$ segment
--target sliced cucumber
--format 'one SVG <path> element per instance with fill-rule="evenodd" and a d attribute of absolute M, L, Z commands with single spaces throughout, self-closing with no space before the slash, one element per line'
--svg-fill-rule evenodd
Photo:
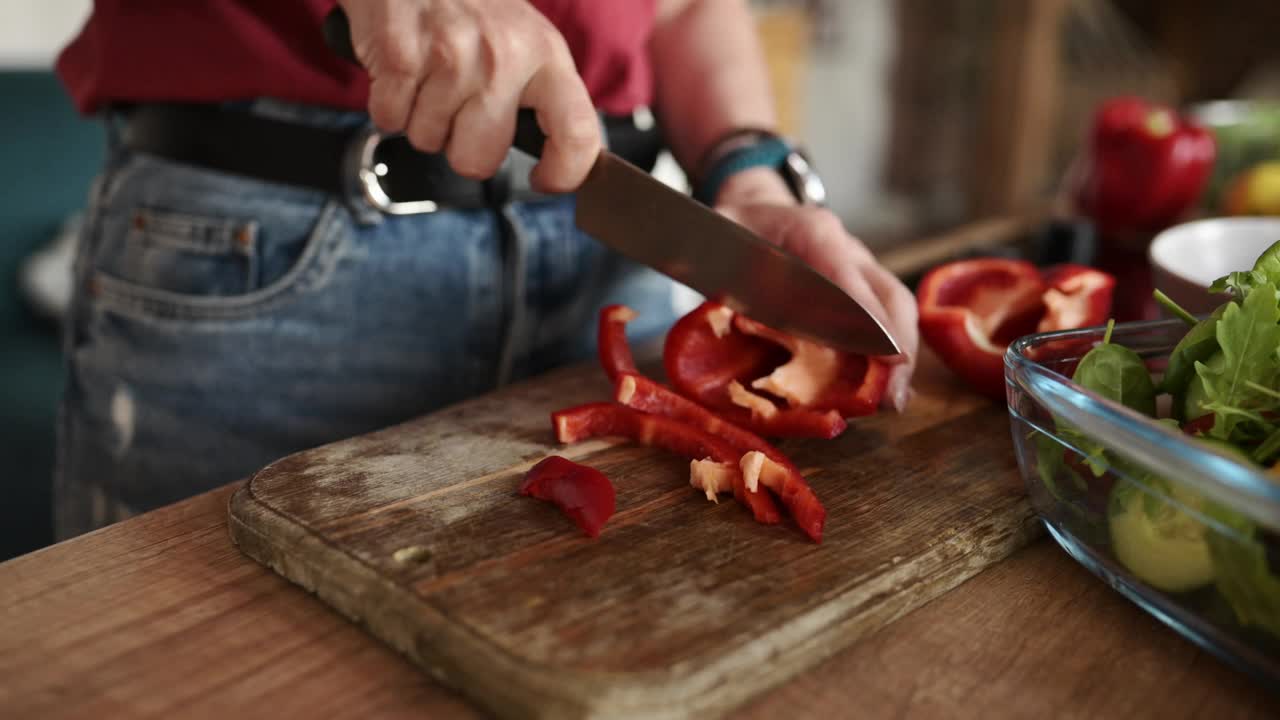
<path fill-rule="evenodd" d="M 1185 592 L 1207 585 L 1214 577 L 1213 566 L 1205 536 L 1206 528 L 1202 523 L 1165 498 L 1170 497 L 1185 507 L 1199 509 L 1203 500 L 1194 493 L 1162 480 L 1148 477 L 1145 482 L 1157 492 L 1152 493 L 1128 480 L 1123 480 L 1113 489 L 1108 514 L 1109 526 L 1113 551 L 1118 560 L 1141 580 L 1161 590 L 1172 592 Z"/>

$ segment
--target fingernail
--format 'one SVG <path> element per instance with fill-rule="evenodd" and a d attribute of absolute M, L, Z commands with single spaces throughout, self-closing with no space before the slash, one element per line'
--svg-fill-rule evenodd
<path fill-rule="evenodd" d="M 892 404 L 896 412 L 900 413 L 904 412 L 914 392 L 909 385 L 905 385 L 896 389 L 893 394 Z"/>

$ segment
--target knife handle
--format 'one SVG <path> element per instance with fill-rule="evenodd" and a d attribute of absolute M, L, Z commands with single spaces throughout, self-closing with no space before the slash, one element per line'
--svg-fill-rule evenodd
<path fill-rule="evenodd" d="M 327 46 L 340 57 L 354 64 L 359 64 L 351 39 L 349 20 L 343 8 L 336 5 L 325 18 L 322 28 L 323 35 Z M 513 147 L 536 158 L 540 158 L 547 138 L 538 123 L 535 111 L 530 108 L 521 108 L 518 112 Z"/>

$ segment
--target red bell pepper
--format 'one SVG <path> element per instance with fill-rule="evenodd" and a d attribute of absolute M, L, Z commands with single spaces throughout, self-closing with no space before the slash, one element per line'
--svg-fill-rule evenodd
<path fill-rule="evenodd" d="M 1105 323 L 1109 315 L 1116 282 L 1113 276 L 1092 268 L 1071 264 L 1063 264 L 1046 269 L 1044 276 L 1047 289 L 1042 297 L 1047 312 L 1037 325 L 1037 332 L 1041 332 L 1093 326 Z"/>
<path fill-rule="evenodd" d="M 765 436 L 834 438 L 845 429 L 844 418 L 873 413 L 883 396 L 889 368 L 881 360 L 844 353 L 780 333 L 741 316 L 719 303 L 709 301 L 680 319 L 669 332 L 664 349 L 664 363 L 669 380 L 681 394 L 722 415 L 731 422 Z M 776 393 L 783 405 L 753 389 Z"/>
<path fill-rule="evenodd" d="M 747 490 L 758 490 L 757 484 L 763 485 L 778 494 L 784 505 L 788 508 L 799 527 L 815 542 L 820 543 L 825 522 L 826 511 L 810 487 L 789 463 L 779 462 L 760 451 L 752 451 L 741 457 L 740 466 Z"/>
<path fill-rule="evenodd" d="M 616 383 L 621 374 L 638 372 L 626 336 L 626 324 L 637 317 L 635 311 L 624 305 L 611 305 L 603 308 L 599 316 L 597 345 L 599 360 L 611 383 Z"/>
<path fill-rule="evenodd" d="M 741 315 L 735 315 L 735 327 L 743 333 L 768 340 L 787 349 L 792 354 L 788 362 L 776 368 L 768 376 L 752 381 L 752 387 L 785 399 L 791 407 L 805 409 L 835 410 L 843 417 L 855 417 L 874 414 L 886 389 L 890 367 L 880 359 L 844 352 L 780 332 Z"/>
<path fill-rule="evenodd" d="M 720 463 L 737 464 L 741 454 L 728 442 L 701 429 L 668 417 L 641 412 L 615 403 L 597 402 L 552 412 L 551 418 L 557 441 L 567 444 L 602 436 L 619 436 L 628 438 L 647 446 L 660 447 L 693 460 L 710 459 Z M 775 524 L 781 521 L 781 515 L 771 497 L 764 492 L 744 492 L 741 497 L 735 486 L 735 497 L 749 506 L 756 520 L 765 524 Z"/>
<path fill-rule="evenodd" d="M 917 288 L 920 331 L 927 345 L 937 353 L 945 365 L 981 393 L 998 400 L 1004 400 L 1004 355 L 1011 341 L 1025 334 L 1098 325 L 1106 321 L 1115 280 L 1101 271 L 1074 265 L 1061 265 L 1043 273 L 1029 262 L 999 258 L 981 258 L 946 263 L 928 272 Z"/>
<path fill-rule="evenodd" d="M 615 511 L 615 490 L 609 480 L 599 471 L 558 456 L 550 456 L 539 462 L 529 470 L 519 488 L 519 494 L 553 502 L 590 537 L 598 537 L 603 526 Z"/>
<path fill-rule="evenodd" d="M 622 375 L 616 387 L 615 399 L 624 405 L 684 422 L 721 438 L 733 446 L 741 457 L 753 452 L 767 458 L 775 472 L 764 485 L 779 494 L 783 502 L 804 532 L 815 542 L 821 542 L 826 511 L 799 471 L 783 453 L 758 436 L 725 420 L 703 407 L 642 375 Z M 752 492 L 759 492 L 756 481 L 759 471 L 753 477 L 745 475 L 747 467 L 743 464 L 742 469 L 747 488 Z M 705 487 L 705 483 L 694 482 L 695 487 Z"/>
<path fill-rule="evenodd" d="M 1081 165 L 1077 170 L 1072 189 L 1077 210 L 1091 219 L 1102 233 L 1109 235 L 1156 232 L 1175 222 L 1197 203 L 1208 182 L 1216 158 L 1216 142 L 1211 133 L 1169 107 L 1132 96 L 1120 96 L 1103 102 L 1096 110 Z"/>

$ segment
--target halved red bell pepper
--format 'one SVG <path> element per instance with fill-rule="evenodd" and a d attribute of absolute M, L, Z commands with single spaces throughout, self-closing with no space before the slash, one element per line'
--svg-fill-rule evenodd
<path fill-rule="evenodd" d="M 734 326 L 743 333 L 768 340 L 787 349 L 791 356 L 787 363 L 775 368 L 768 376 L 755 379 L 750 386 L 787 401 L 790 407 L 803 409 L 834 410 L 844 417 L 855 417 L 873 414 L 878 408 L 889 378 L 890 366 L 878 358 L 844 352 L 778 331 L 741 315 L 735 315 Z"/>
<path fill-rule="evenodd" d="M 845 429 L 844 418 L 874 412 L 883 394 L 889 368 L 880 360 L 843 353 L 781 333 L 738 315 L 722 304 L 708 301 L 678 320 L 669 333 L 664 348 L 664 363 L 669 379 L 680 393 L 719 413 L 732 422 L 762 435 L 778 437 L 815 437 L 830 439 Z M 764 386 L 783 391 L 781 398 L 754 392 Z"/>
<path fill-rule="evenodd" d="M 529 470 L 519 488 L 519 494 L 553 502 L 590 537 L 598 537 L 603 526 L 615 511 L 615 490 L 609 479 L 597 470 L 574 462 L 559 456 L 550 456 L 539 462 Z"/>
<path fill-rule="evenodd" d="M 552 412 L 551 419 L 557 441 L 567 444 L 602 436 L 617 436 L 629 438 L 643 445 L 663 448 L 692 460 L 711 459 L 719 463 L 737 464 L 741 453 L 726 441 L 701 429 L 668 417 L 641 412 L 616 403 L 596 402 Z M 764 492 L 746 492 L 740 497 L 735 486 L 735 497 L 748 505 L 757 521 L 766 524 L 775 524 L 781 521 L 781 516 L 772 498 Z"/>
<path fill-rule="evenodd" d="M 1116 281 L 1111 275 L 1095 269 L 1075 264 L 1061 264 L 1047 269 L 1044 274 L 1047 289 L 1042 297 L 1046 308 L 1045 314 L 1036 327 L 1041 332 L 1095 326 L 1106 322 L 1110 313 Z"/>
<path fill-rule="evenodd" d="M 1004 355 L 1011 341 L 1025 334 L 1098 325 L 1106 321 L 1115 280 L 1103 272 L 1081 266 L 1063 265 L 1042 272 L 1029 262 L 1000 258 L 979 258 L 946 263 L 928 272 L 917 287 L 920 335 L 928 345 L 946 365 L 979 392 L 998 400 L 1004 400 Z"/>

